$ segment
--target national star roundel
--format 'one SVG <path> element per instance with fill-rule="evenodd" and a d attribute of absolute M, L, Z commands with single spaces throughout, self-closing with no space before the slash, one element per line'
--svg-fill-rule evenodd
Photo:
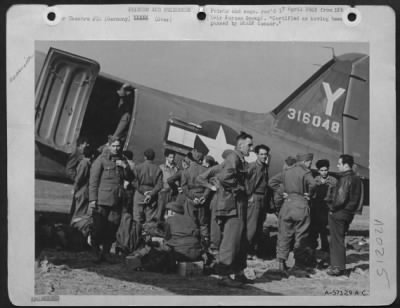
<path fill-rule="evenodd" d="M 214 121 L 205 121 L 200 124 L 202 128 L 199 130 L 194 142 L 194 148 L 205 155 L 210 155 L 214 156 L 217 155 L 216 151 L 221 155 L 223 151 L 229 148 L 233 148 L 235 146 L 238 133 L 230 127 L 222 123 Z M 217 159 L 220 157 L 215 157 L 213 158 Z"/>

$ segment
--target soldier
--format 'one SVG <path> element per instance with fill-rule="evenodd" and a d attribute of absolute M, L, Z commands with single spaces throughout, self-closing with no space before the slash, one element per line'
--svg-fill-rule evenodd
<path fill-rule="evenodd" d="M 273 197 L 273 201 L 276 215 L 278 216 L 281 208 L 283 204 L 284 200 L 287 195 L 288 194 L 284 193 L 283 186 L 281 183 L 279 186 L 274 189 Z M 296 158 L 292 156 L 288 156 L 284 161 L 283 170 L 286 170 L 291 168 L 295 166 L 296 162 Z M 274 177 L 278 177 L 278 178 L 282 176 L 282 174 L 279 174 Z"/>
<path fill-rule="evenodd" d="M 315 187 L 315 182 L 310 170 L 313 158 L 313 154 L 308 154 L 296 155 L 297 162 L 294 167 L 287 169 L 273 177 L 269 182 L 270 186 L 274 191 L 278 191 L 283 184 L 283 190 L 286 197 L 278 216 L 278 230 L 279 228 L 277 247 L 277 257 L 279 264 L 279 269 L 283 271 L 287 271 L 286 262 L 291 248 L 291 244 L 294 239 L 294 251 L 295 265 L 294 269 L 305 267 L 311 263 L 310 256 L 308 249 L 308 242 L 310 222 L 310 211 L 308 202 L 309 196 L 313 194 Z"/>
<path fill-rule="evenodd" d="M 233 287 L 241 287 L 243 283 L 251 282 L 245 276 L 243 271 L 246 267 L 247 241 L 246 229 L 247 213 L 247 197 L 245 185 L 246 169 L 246 165 L 245 158 L 252 149 L 252 136 L 246 133 L 242 132 L 237 138 L 236 148 L 226 157 L 221 171 L 216 176 L 218 183 L 216 211 L 217 220 L 221 230 L 222 236 L 218 254 L 218 262 L 215 267 L 216 273 L 222 276 L 220 284 Z M 233 279 L 231 275 L 235 275 Z"/>
<path fill-rule="evenodd" d="M 328 231 L 327 227 L 328 223 L 328 210 L 327 198 L 332 195 L 332 192 L 336 185 L 337 181 L 336 179 L 328 174 L 330 164 L 328 159 L 317 160 L 316 165 L 319 175 L 315 177 L 316 185 L 316 189 L 314 194 L 311 199 L 311 216 L 310 239 L 311 248 L 316 249 L 318 246 L 318 237 L 320 237 L 321 245 L 321 252 L 329 253 Z"/>
<path fill-rule="evenodd" d="M 168 217 L 166 220 L 166 225 L 165 238 L 167 242 L 167 245 L 174 249 L 175 260 L 182 262 L 192 262 L 201 260 L 202 256 L 202 249 L 200 239 L 200 233 L 198 228 L 192 218 L 184 214 L 184 209 L 183 205 L 176 202 L 171 202 L 167 204 L 168 213 Z"/>
<path fill-rule="evenodd" d="M 163 186 L 162 171 L 153 161 L 155 157 L 155 153 L 153 149 L 148 149 L 144 151 L 145 161 L 134 168 L 134 176 L 133 185 L 135 189 L 133 211 L 133 219 L 138 223 L 142 224 L 145 222 L 150 222 L 153 218 L 157 219 L 157 206 L 158 194 Z"/>
<path fill-rule="evenodd" d="M 92 218 L 88 215 L 89 193 L 89 182 L 90 170 L 91 166 L 90 151 L 87 146 L 83 151 L 83 157 L 80 161 L 76 169 L 76 174 L 74 180 L 74 212 L 72 213 L 71 224 L 72 227 L 75 228 L 81 232 L 85 238 L 89 235 L 90 227 L 92 223 Z"/>
<path fill-rule="evenodd" d="M 66 166 L 66 172 L 69 178 L 74 181 L 77 171 L 76 169 L 80 161 L 84 156 L 84 151 L 88 149 L 90 146 L 88 138 L 83 136 L 80 136 L 77 140 L 76 148 L 74 152 L 68 157 L 68 160 Z"/>
<path fill-rule="evenodd" d="M 185 208 L 185 213 L 195 221 L 200 228 L 200 231 L 202 240 L 202 244 L 205 249 L 209 246 L 209 229 L 208 219 L 206 211 L 206 207 L 208 207 L 207 196 L 207 190 L 197 182 L 197 177 L 202 173 L 207 170 L 203 165 L 202 167 L 203 154 L 195 150 L 194 149 L 191 153 L 192 160 L 189 167 L 182 173 L 181 184 L 183 192 L 186 197 Z"/>
<path fill-rule="evenodd" d="M 130 125 L 132 108 L 131 95 L 133 92 L 133 87 L 129 84 L 123 84 L 117 92 L 119 96 L 118 111 L 118 115 L 119 121 L 117 126 L 113 134 L 113 137 L 120 138 L 122 145 L 125 141 L 128 133 L 129 125 Z"/>
<path fill-rule="evenodd" d="M 92 166 L 90 173 L 89 188 L 89 208 L 92 213 L 94 222 L 94 231 L 93 236 L 94 244 L 98 250 L 101 244 L 103 250 L 99 251 L 98 262 L 107 261 L 108 254 L 115 237 L 120 221 L 123 197 L 123 186 L 124 180 L 130 180 L 133 176 L 128 164 L 121 154 L 121 143 L 119 139 L 115 137 L 111 137 L 109 141 L 109 148 L 102 153 L 95 161 Z"/>
<path fill-rule="evenodd" d="M 327 273 L 328 275 L 335 276 L 345 275 L 346 254 L 345 247 L 345 235 L 349 228 L 349 226 L 353 219 L 354 215 L 358 208 L 362 203 L 361 197 L 362 193 L 362 185 L 361 180 L 352 169 L 354 162 L 354 158 L 350 155 L 344 154 L 340 156 L 338 163 L 338 168 L 341 173 L 333 197 L 332 202 L 329 203 L 330 211 L 329 210 L 328 220 L 330 232 L 330 262 L 331 266 Z"/>
<path fill-rule="evenodd" d="M 190 151 L 181 161 L 182 169 L 180 169 L 172 176 L 167 180 L 168 185 L 171 187 L 172 191 L 173 198 L 179 203 L 183 205 L 186 199 L 182 189 L 181 184 L 182 175 L 183 171 L 189 168 L 191 159 L 190 160 L 191 155 Z"/>
<path fill-rule="evenodd" d="M 212 167 L 208 168 L 204 173 L 200 174 L 197 178 L 197 182 L 208 190 L 207 193 L 208 197 L 206 198 L 210 199 L 210 209 L 211 213 L 210 224 L 210 251 L 212 255 L 216 256 L 220 244 L 221 238 L 221 231 L 217 223 L 216 210 L 217 195 L 215 193 L 217 189 L 215 179 L 216 174 L 222 170 L 223 164 L 217 164 Z M 225 150 L 222 155 L 223 160 L 234 150 Z"/>
<path fill-rule="evenodd" d="M 255 147 L 255 152 L 257 155 L 257 160 L 249 164 L 247 175 L 247 193 L 249 197 L 247 212 L 247 237 L 249 244 L 249 257 L 252 258 L 256 253 L 256 247 L 260 249 L 263 228 L 263 224 L 265 220 L 267 212 L 268 172 L 269 155 L 270 149 L 267 145 L 262 144 Z"/>
<path fill-rule="evenodd" d="M 77 168 L 80 162 L 84 157 L 84 152 L 89 150 L 90 145 L 87 137 L 81 136 L 77 139 L 77 143 L 75 151 L 71 154 L 69 155 L 66 166 L 66 171 L 67 175 L 71 180 L 75 182 L 75 180 L 77 173 Z M 70 210 L 70 217 L 72 218 L 75 212 L 76 208 L 76 199 L 75 197 L 76 191 L 75 189 L 72 191 L 73 197 Z"/>
<path fill-rule="evenodd" d="M 163 187 L 159 193 L 158 198 L 158 203 L 157 212 L 156 216 L 159 221 L 163 221 L 165 213 L 165 207 L 167 203 L 173 201 L 173 193 L 172 189 L 168 183 L 168 179 L 172 176 L 176 174 L 178 170 L 175 164 L 175 154 L 172 150 L 166 149 L 164 152 L 165 159 L 165 163 L 160 165 L 161 170 L 163 175 Z"/>

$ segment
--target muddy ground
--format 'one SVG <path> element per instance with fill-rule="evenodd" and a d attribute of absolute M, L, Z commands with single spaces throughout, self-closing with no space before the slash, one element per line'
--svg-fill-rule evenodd
<path fill-rule="evenodd" d="M 232 288 L 220 286 L 216 277 L 209 275 L 198 275 L 190 277 L 183 277 L 177 274 L 163 274 L 137 271 L 129 269 L 122 259 L 115 258 L 115 264 L 95 264 L 93 254 L 87 250 L 76 252 L 58 248 L 44 248 L 37 259 L 35 271 L 35 293 L 50 295 L 264 295 L 357 295 L 361 296 L 369 294 L 369 208 L 364 206 L 363 215 L 357 215 L 352 223 L 347 240 L 348 245 L 347 254 L 347 263 L 348 277 L 335 278 L 327 275 L 324 270 L 316 270 L 304 276 L 300 273 L 292 273 L 287 277 L 280 275 L 276 269 L 277 265 L 274 259 L 260 260 L 248 260 L 248 267 L 245 272 L 249 279 L 254 279 L 254 283 L 246 285 L 242 288 Z M 63 222 L 67 216 L 71 197 L 71 185 L 53 183 L 44 181 L 36 181 L 36 201 L 35 208 L 37 212 L 48 216 L 54 221 Z M 273 229 L 277 221 L 273 215 L 269 215 L 266 223 Z M 357 245 L 360 241 L 366 244 L 362 246 Z M 292 258 L 287 264 L 292 265 Z"/>

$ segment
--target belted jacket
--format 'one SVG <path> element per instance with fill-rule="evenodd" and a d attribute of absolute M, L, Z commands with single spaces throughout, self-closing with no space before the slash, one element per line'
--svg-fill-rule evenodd
<path fill-rule="evenodd" d="M 207 170 L 204 166 L 194 162 L 192 162 L 189 167 L 183 171 L 181 180 L 181 184 L 183 191 L 187 198 L 192 200 L 196 198 L 207 197 L 205 188 L 196 180 L 199 175 Z"/>
<path fill-rule="evenodd" d="M 247 206 L 247 197 L 245 185 L 247 164 L 242 153 L 234 149 L 226 158 L 219 173 L 215 177 L 218 182 L 217 199 L 216 212 L 217 216 L 225 216 L 238 215 L 241 210 L 241 207 Z"/>
<path fill-rule="evenodd" d="M 163 176 L 162 171 L 159 167 L 151 161 L 145 160 L 144 162 L 136 166 L 135 165 L 133 177 L 134 175 L 133 185 L 138 192 L 142 194 L 150 190 L 150 195 L 153 199 L 163 187 Z"/>
<path fill-rule="evenodd" d="M 283 191 L 288 194 L 293 194 L 304 195 L 304 193 L 308 193 L 310 196 L 314 193 L 316 185 L 315 181 L 312 175 L 310 170 L 306 168 L 303 164 L 299 163 L 294 166 L 283 171 L 270 179 L 269 184 L 274 191 L 278 191 L 281 185 L 283 185 Z"/>
<path fill-rule="evenodd" d="M 98 157 L 93 164 L 90 171 L 89 186 L 89 201 L 97 201 L 97 204 L 105 206 L 113 206 L 118 205 L 121 200 L 123 192 L 123 184 L 124 180 L 130 181 L 132 178 L 132 172 L 128 164 L 125 168 L 116 165 L 116 160 L 124 160 L 124 158 L 118 155 L 114 156 L 107 151 L 106 151 Z"/>

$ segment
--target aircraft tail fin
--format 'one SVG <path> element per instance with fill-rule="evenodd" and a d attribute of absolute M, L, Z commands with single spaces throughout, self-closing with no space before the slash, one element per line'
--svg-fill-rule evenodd
<path fill-rule="evenodd" d="M 277 107 L 271 112 L 275 118 L 274 128 L 277 133 L 283 133 L 304 144 L 314 147 L 326 148 L 333 151 L 352 153 L 359 157 L 363 156 L 368 158 L 369 144 L 369 93 L 368 56 L 354 53 L 333 58 L 323 66 L 310 78 Z M 368 130 L 361 134 L 367 137 L 363 139 L 364 144 L 360 143 L 355 147 L 349 145 L 358 138 L 348 127 L 348 118 L 356 122 L 357 126 L 362 127 L 368 126 Z"/>

